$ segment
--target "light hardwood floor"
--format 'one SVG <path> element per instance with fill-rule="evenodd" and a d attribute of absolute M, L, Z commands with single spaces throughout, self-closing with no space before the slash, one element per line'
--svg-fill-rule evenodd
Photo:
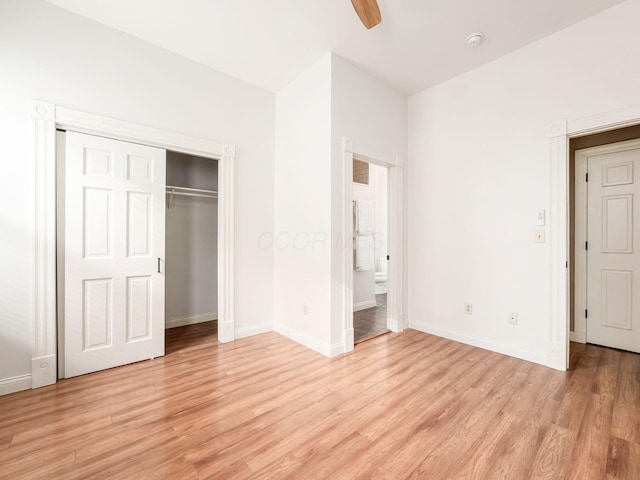
<path fill-rule="evenodd" d="M 170 330 L 166 357 L 59 382 L 54 386 L 0 397 L 0 479 L 229 479 L 233 478 L 350 479 L 360 478 L 417 479 L 525 479 L 529 478 L 570 479 L 640 478 L 640 356 L 594 346 L 574 345 L 571 358 L 573 370 L 565 373 L 415 331 L 384 335 L 357 346 L 353 353 L 329 360 L 272 332 L 220 346 L 210 323 Z"/>

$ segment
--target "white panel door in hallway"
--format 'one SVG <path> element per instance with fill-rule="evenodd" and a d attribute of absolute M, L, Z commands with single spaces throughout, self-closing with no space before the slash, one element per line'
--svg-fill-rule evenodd
<path fill-rule="evenodd" d="M 586 311 L 586 326 L 587 342 L 636 352 L 640 352 L 640 151 L 640 142 L 632 141 L 576 152 L 577 161 L 586 161 L 588 179 L 586 183 L 587 195 L 587 226 Z"/>
<path fill-rule="evenodd" d="M 164 276 L 162 272 L 165 247 L 165 150 L 67 131 L 65 168 L 64 331 L 64 376 L 70 377 L 164 355 Z"/>

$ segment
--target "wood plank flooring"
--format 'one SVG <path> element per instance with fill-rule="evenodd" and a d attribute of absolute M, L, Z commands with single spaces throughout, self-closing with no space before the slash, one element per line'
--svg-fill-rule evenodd
<path fill-rule="evenodd" d="M 202 324 L 169 330 L 166 357 L 58 382 L 55 386 L 0 397 L 0 479 L 358 479 L 363 478 L 406 479 L 640 479 L 640 355 L 588 345 L 572 345 L 571 372 L 562 372 L 415 331 L 384 335 L 357 346 L 353 353 L 329 360 L 273 332 L 218 345 L 213 324 Z"/>

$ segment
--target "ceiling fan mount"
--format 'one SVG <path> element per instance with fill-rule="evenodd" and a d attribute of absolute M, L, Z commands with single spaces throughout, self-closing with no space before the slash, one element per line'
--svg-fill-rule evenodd
<path fill-rule="evenodd" d="M 353 6 L 356 12 L 363 24 L 367 29 L 370 29 L 381 23 L 382 17 L 376 0 L 351 0 Z"/>

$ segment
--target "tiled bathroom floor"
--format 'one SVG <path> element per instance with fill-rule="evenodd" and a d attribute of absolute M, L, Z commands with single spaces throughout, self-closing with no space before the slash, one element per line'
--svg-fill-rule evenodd
<path fill-rule="evenodd" d="M 387 294 L 374 295 L 379 306 L 355 312 L 354 313 L 354 342 L 357 343 L 387 332 Z"/>

